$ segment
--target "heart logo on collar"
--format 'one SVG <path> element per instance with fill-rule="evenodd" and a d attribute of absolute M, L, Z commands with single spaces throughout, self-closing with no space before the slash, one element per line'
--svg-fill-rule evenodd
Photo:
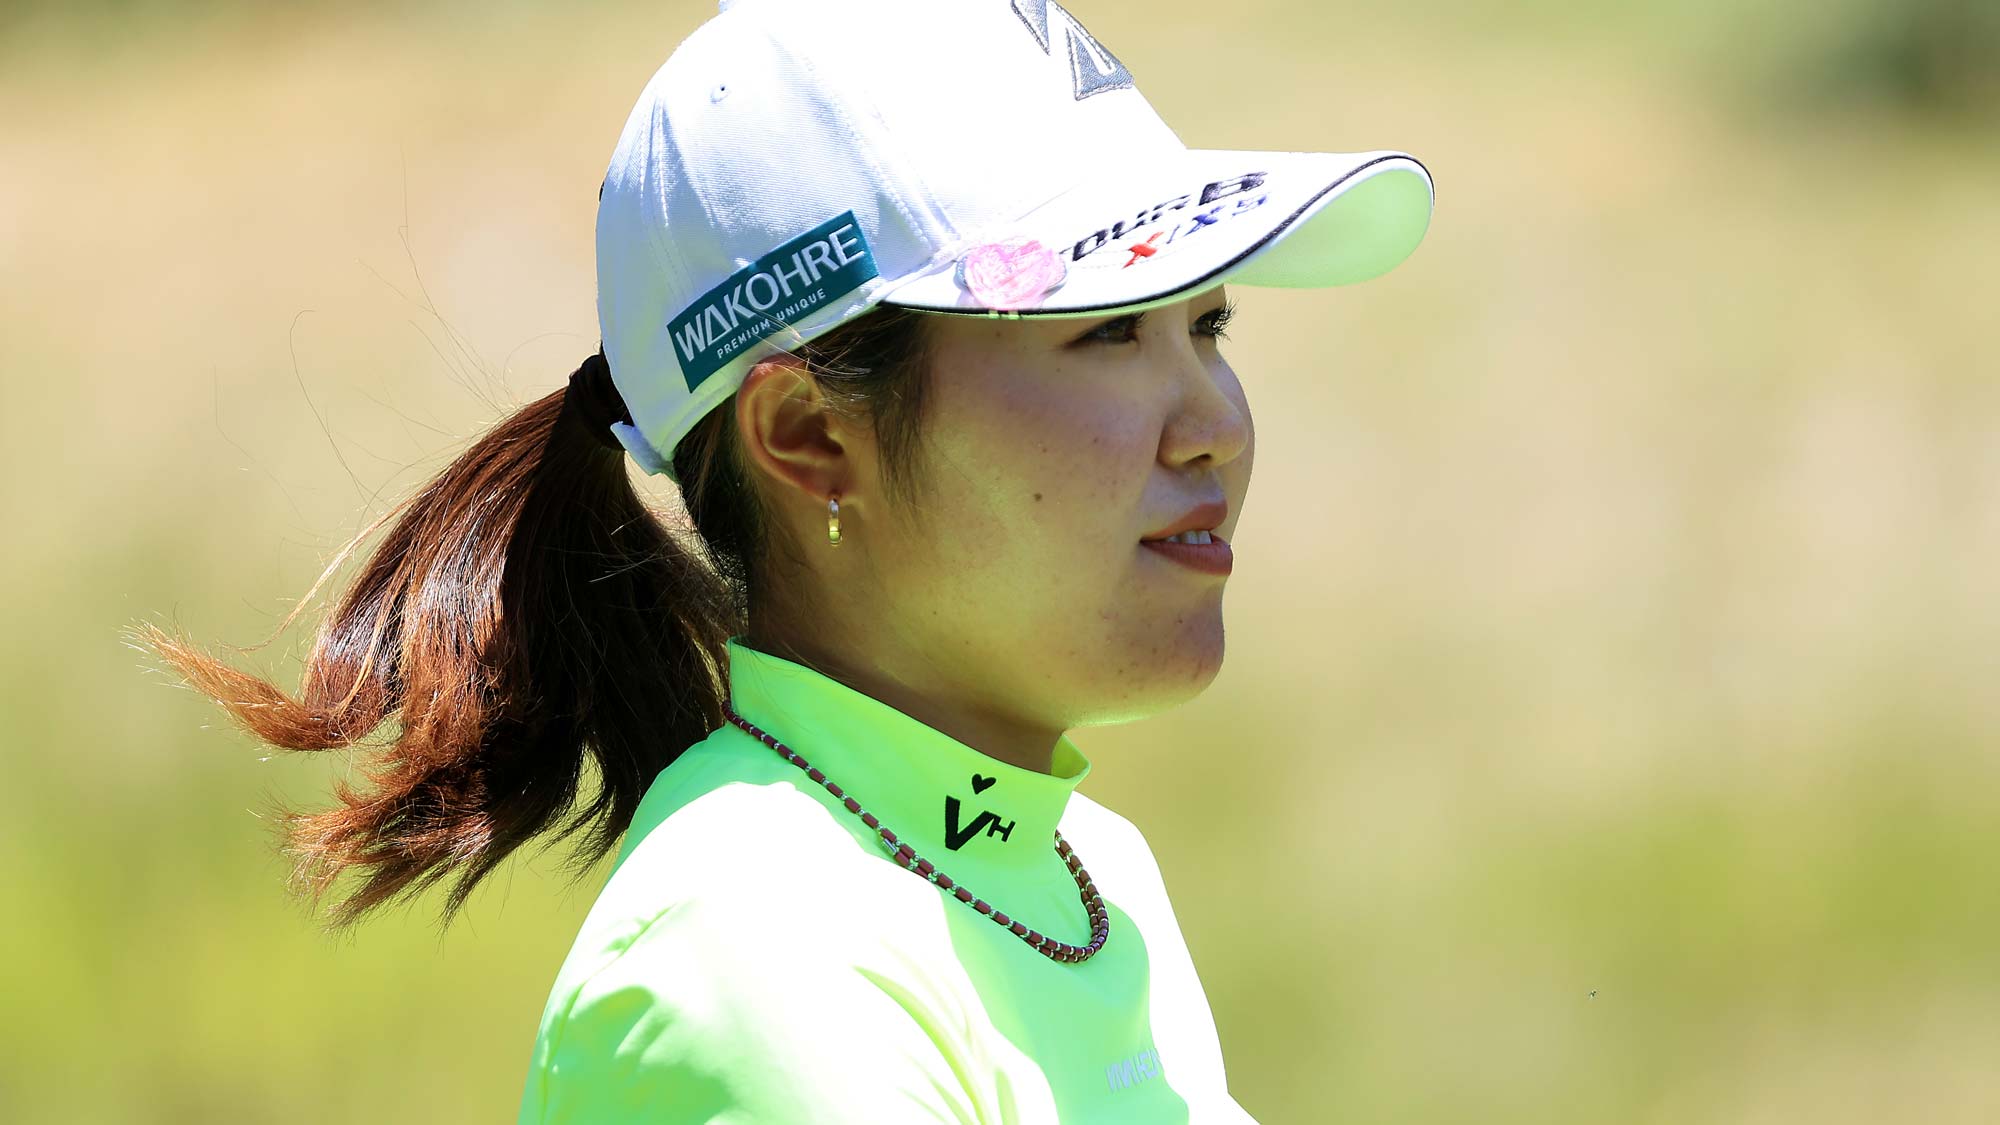
<path fill-rule="evenodd" d="M 972 788 L 975 794 L 981 793 L 996 782 L 996 778 L 974 774 L 971 779 Z"/>

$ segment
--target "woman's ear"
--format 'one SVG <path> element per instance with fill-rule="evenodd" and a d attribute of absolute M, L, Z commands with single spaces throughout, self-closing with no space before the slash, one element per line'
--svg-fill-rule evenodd
<path fill-rule="evenodd" d="M 791 355 L 782 355 L 753 365 L 736 394 L 736 420 L 743 449 L 750 463 L 774 481 L 823 502 L 827 496 L 844 491 L 853 473 L 843 424 L 803 362 Z"/>

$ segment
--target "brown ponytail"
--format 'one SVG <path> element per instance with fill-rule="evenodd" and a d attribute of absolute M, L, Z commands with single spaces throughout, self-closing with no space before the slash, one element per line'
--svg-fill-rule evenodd
<path fill-rule="evenodd" d="M 336 781 L 337 806 L 315 814 L 275 810 L 296 887 L 309 891 L 315 910 L 341 872 L 358 868 L 364 881 L 331 911 L 330 930 L 348 928 L 374 907 L 457 874 L 441 911 L 446 927 L 487 874 L 580 802 L 586 758 L 594 761 L 600 784 L 594 798 L 557 830 L 551 845 L 589 826 L 570 865 L 576 879 L 617 846 L 656 773 L 719 725 L 727 680 L 725 641 L 745 627 L 765 538 L 757 500 L 737 454 L 731 403 L 718 407 L 675 453 L 690 525 L 670 530 L 633 488 L 625 456 L 606 448 L 578 400 L 558 390 L 503 420 L 338 556 L 328 575 L 384 522 L 390 528 L 318 629 L 296 698 L 151 625 L 140 626 L 141 639 L 257 738 L 278 748 L 303 751 L 355 747 L 391 722 L 361 791 Z M 878 308 L 803 349 L 809 366 L 837 398 L 871 415 L 891 466 L 907 466 L 914 452 L 924 347 L 917 314 Z"/>

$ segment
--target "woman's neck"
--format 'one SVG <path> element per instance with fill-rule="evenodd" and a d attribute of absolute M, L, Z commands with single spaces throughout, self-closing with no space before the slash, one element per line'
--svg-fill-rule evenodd
<path fill-rule="evenodd" d="M 1051 773 L 1054 750 L 1063 730 L 1032 724 L 977 706 L 944 682 L 917 683 L 897 672 L 906 667 L 935 667 L 934 662 L 903 659 L 904 654 L 850 652 L 828 644 L 804 631 L 775 627 L 769 618 L 754 615 L 742 641 L 754 649 L 798 663 L 893 708 L 990 757 L 1034 772 Z"/>

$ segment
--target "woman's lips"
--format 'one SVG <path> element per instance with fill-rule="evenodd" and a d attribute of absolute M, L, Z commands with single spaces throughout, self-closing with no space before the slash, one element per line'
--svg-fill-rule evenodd
<path fill-rule="evenodd" d="M 1206 544 L 1192 544 L 1163 539 L 1142 540 L 1141 545 L 1191 569 L 1210 574 L 1229 575 L 1233 566 L 1233 552 L 1228 542 L 1211 533 L 1211 542 Z"/>

